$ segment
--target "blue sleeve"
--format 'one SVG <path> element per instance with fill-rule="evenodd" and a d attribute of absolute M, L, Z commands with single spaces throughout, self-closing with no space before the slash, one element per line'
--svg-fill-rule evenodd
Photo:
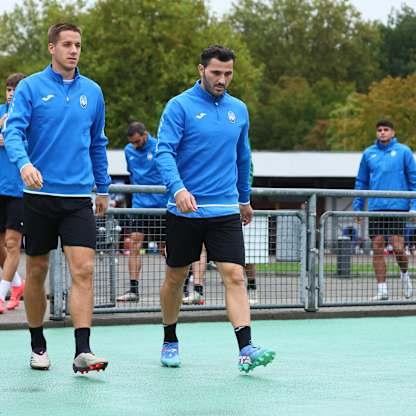
<path fill-rule="evenodd" d="M 369 190 L 369 172 L 365 155 L 365 152 L 362 156 L 357 177 L 356 176 L 355 189 L 358 190 Z M 352 206 L 354 211 L 362 211 L 364 207 L 364 198 L 360 197 L 354 198 Z"/>
<path fill-rule="evenodd" d="M 411 150 L 408 148 L 405 152 L 405 172 L 409 186 L 409 190 L 412 191 L 416 191 L 416 162 L 413 154 Z M 416 211 L 416 199 L 411 199 L 410 202 L 410 210 L 412 211 Z"/>
<path fill-rule="evenodd" d="M 91 143 L 89 152 L 92 164 L 93 173 L 97 190 L 97 194 L 107 194 L 109 185 L 111 181 L 108 171 L 108 164 L 106 148 L 108 141 L 104 131 L 105 123 L 105 108 L 104 99 L 101 90 L 100 91 L 97 104 L 96 117 L 91 127 Z"/>
<path fill-rule="evenodd" d="M 183 137 L 185 121 L 185 115 L 183 109 L 175 100 L 171 100 L 167 105 L 161 117 L 159 125 L 156 149 L 156 162 L 164 184 L 167 188 L 170 194 L 174 195 L 179 190 L 185 187 L 177 169 L 176 161 L 177 149 Z"/>
<path fill-rule="evenodd" d="M 250 194 L 251 190 L 250 185 L 250 174 L 251 152 L 249 140 L 248 136 L 249 124 L 249 117 L 248 113 L 247 108 L 245 108 L 246 114 L 246 122 L 243 128 L 237 143 L 237 188 L 239 195 L 239 203 L 246 204 L 250 202 Z"/>
<path fill-rule="evenodd" d="M 11 162 L 15 164 L 20 171 L 23 166 L 31 163 L 28 156 L 25 144 L 26 140 L 26 131 L 31 121 L 32 109 L 32 102 L 29 89 L 26 83 L 22 80 L 16 89 L 9 111 L 8 117 L 5 123 L 4 131 L 5 145 L 6 151 Z"/>

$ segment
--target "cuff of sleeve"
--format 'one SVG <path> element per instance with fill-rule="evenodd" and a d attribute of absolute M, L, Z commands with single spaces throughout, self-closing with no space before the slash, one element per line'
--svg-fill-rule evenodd
<path fill-rule="evenodd" d="M 108 193 L 109 185 L 96 185 L 97 189 L 96 190 L 96 194 L 99 195 L 108 195 Z"/>
<path fill-rule="evenodd" d="M 31 165 L 31 161 L 30 163 L 29 159 L 25 158 L 25 159 L 18 160 L 17 165 L 17 166 L 19 170 L 19 172 L 21 172 L 23 168 L 27 166 L 27 165 Z"/>
<path fill-rule="evenodd" d="M 186 189 L 182 181 L 178 181 L 174 183 L 170 186 L 170 192 L 175 196 L 181 190 Z"/>
<path fill-rule="evenodd" d="M 245 205 L 250 203 L 250 192 L 239 192 L 239 204 Z M 241 201 L 243 202 L 240 202 Z"/>
<path fill-rule="evenodd" d="M 176 196 L 180 191 L 185 190 L 187 189 L 184 187 L 183 187 L 179 189 L 174 193 L 173 197 L 174 196 L 175 199 L 176 197 Z"/>

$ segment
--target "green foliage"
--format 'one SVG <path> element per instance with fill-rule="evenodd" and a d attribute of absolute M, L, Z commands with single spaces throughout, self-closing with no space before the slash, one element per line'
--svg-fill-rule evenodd
<path fill-rule="evenodd" d="M 416 149 L 416 102 L 415 98 L 416 84 L 416 73 L 405 78 L 397 78 L 387 77 L 381 81 L 373 84 L 368 94 L 360 94 L 354 93 L 349 96 L 345 103 L 332 112 L 328 134 L 328 140 L 333 150 L 361 150 L 371 144 L 375 139 L 375 125 L 379 119 L 389 119 L 393 121 L 396 127 L 396 133 L 401 140 Z"/>
<path fill-rule="evenodd" d="M 210 15 L 203 0 L 94 0 L 24 0 L 22 5 L 0 16 L 0 79 L 4 79 L 12 72 L 32 73 L 40 70 L 50 62 L 47 46 L 47 28 L 58 21 L 71 21 L 83 28 L 83 50 L 80 63 L 80 72 L 99 82 L 104 92 L 107 108 L 107 132 L 111 147 L 124 147 L 127 124 L 132 120 L 142 120 L 151 132 L 155 133 L 163 107 L 170 98 L 189 87 L 198 79 L 197 67 L 200 51 L 212 43 L 223 44 L 235 50 L 237 56 L 234 79 L 229 92 L 247 102 L 251 117 L 251 141 L 255 149 L 287 150 L 292 149 L 325 149 L 360 150 L 371 142 L 374 135 L 374 123 L 383 116 L 391 117 L 398 126 L 398 135 L 416 146 L 414 90 L 414 74 L 402 79 L 388 76 L 407 76 L 416 70 L 416 12 L 406 5 L 391 15 L 387 24 L 364 21 L 348 0 L 241 0 L 234 5 L 230 14 L 221 19 Z"/>
<path fill-rule="evenodd" d="M 254 58 L 260 62 L 264 62 L 266 69 L 266 80 L 273 84 L 282 76 L 301 76 L 313 84 L 322 78 L 327 78 L 336 82 L 355 81 L 360 89 L 365 89 L 378 73 L 377 55 L 379 44 L 379 35 L 376 25 L 361 20 L 358 12 L 345 0 L 272 0 L 268 2 L 257 0 L 241 0 L 235 7 L 230 19 L 242 34 Z"/>
<path fill-rule="evenodd" d="M 39 71 L 50 62 L 50 58 L 47 48 L 47 29 L 53 24 L 59 21 L 70 21 L 77 24 L 85 8 L 85 0 L 72 1 L 42 0 L 24 0 L 23 5 L 15 7 L 13 11 L 0 15 L 0 49 L 2 52 L 0 56 L 0 79 L 6 79 L 9 74 L 15 72 L 21 72 L 28 74 Z"/>
<path fill-rule="evenodd" d="M 384 74 L 394 76 L 405 76 L 416 71 L 416 12 L 408 6 L 402 5 L 402 9 L 391 14 L 387 26 L 381 25 L 380 30 L 383 41 L 380 56 L 380 64 Z"/>

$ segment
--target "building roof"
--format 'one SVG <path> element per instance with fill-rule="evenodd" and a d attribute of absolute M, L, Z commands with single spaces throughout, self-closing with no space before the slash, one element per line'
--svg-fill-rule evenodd
<path fill-rule="evenodd" d="M 279 152 L 253 151 L 254 175 L 257 177 L 325 177 L 354 178 L 357 174 L 361 157 L 361 153 L 357 152 Z"/>
<path fill-rule="evenodd" d="M 253 155 L 254 173 L 255 177 L 289 177 L 294 178 L 309 177 L 354 178 L 357 174 L 361 156 L 361 152 L 283 152 L 253 151 Z M 124 176 L 128 175 L 124 154 L 124 150 L 108 150 L 109 170 L 110 175 L 115 176 Z"/>

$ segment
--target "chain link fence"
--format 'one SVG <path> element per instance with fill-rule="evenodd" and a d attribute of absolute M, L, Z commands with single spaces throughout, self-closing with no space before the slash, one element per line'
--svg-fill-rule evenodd
<path fill-rule="evenodd" d="M 287 198 L 303 201 L 301 210 L 255 211 L 253 223 L 244 228 L 247 267 L 245 271 L 251 308 L 303 308 L 309 312 L 328 306 L 416 304 L 412 289 L 416 250 L 416 225 L 413 213 L 400 212 L 380 213 L 368 212 L 328 211 L 317 217 L 317 198 L 345 198 L 360 197 L 414 198 L 413 192 L 355 191 L 351 190 L 287 189 L 255 188 L 252 194 L 281 200 Z M 165 272 L 164 246 L 165 236 L 165 209 L 151 209 L 114 208 L 109 210 L 106 217 L 97 218 L 97 249 L 94 282 L 95 313 L 134 312 L 160 312 L 159 291 Z M 182 310 L 216 310 L 225 308 L 224 287 L 216 267 L 202 255 L 200 263 L 193 265 L 183 296 Z M 69 313 L 68 300 L 70 285 L 70 275 L 62 252 L 58 250 L 52 254 L 50 273 L 51 319 L 62 319 Z M 164 187 L 119 185 L 110 187 L 112 192 L 164 192 Z M 381 297 L 378 289 L 385 272 L 387 293 Z M 196 284 L 204 288 L 201 296 L 191 297 Z M 407 284 L 400 273 L 407 269 L 409 274 Z M 375 245 L 374 236 L 380 235 L 377 245 L 383 244 L 384 250 Z M 390 221 L 385 224 L 386 216 Z"/>

